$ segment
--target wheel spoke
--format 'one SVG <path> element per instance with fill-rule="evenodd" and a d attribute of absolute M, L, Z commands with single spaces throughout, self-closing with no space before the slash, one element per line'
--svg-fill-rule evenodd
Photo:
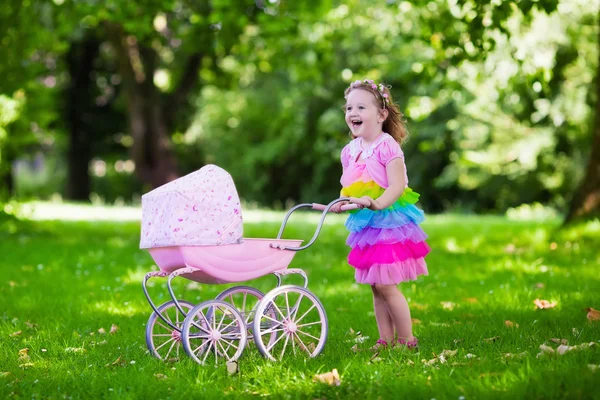
<path fill-rule="evenodd" d="M 242 307 L 240 311 L 243 315 L 244 314 L 246 310 L 247 292 L 244 292 L 243 294 Z"/>
<path fill-rule="evenodd" d="M 300 330 L 295 331 L 304 335 L 308 336 L 318 341 L 320 340 L 320 339 L 312 335 L 307 333 Z"/>
<path fill-rule="evenodd" d="M 152 334 L 152 337 L 172 337 L 172 334 Z"/>
<path fill-rule="evenodd" d="M 157 318 L 154 323 L 155 323 L 155 327 L 157 325 L 161 327 L 167 331 L 172 333 L 173 329 L 174 328 L 168 327 L 165 325 Z"/>
<path fill-rule="evenodd" d="M 166 354 L 164 358 L 167 359 L 168 359 L 168 357 L 172 350 L 175 345 L 178 345 L 178 342 L 174 340 L 172 344 L 169 348 L 169 349 Z"/>
<path fill-rule="evenodd" d="M 295 337 L 297 338 L 301 345 L 301 346 L 305 352 L 306 351 L 310 356 L 311 353 L 308 348 L 304 343 L 297 333 L 294 333 Z"/>
<path fill-rule="evenodd" d="M 297 324 L 297 328 L 303 327 L 310 326 L 318 324 L 322 324 L 322 321 L 317 321 L 309 323 L 298 325 Z"/>
<path fill-rule="evenodd" d="M 272 328 L 274 329 L 268 329 L 262 332 L 262 335 L 271 334 L 277 332 L 285 331 L 283 327 L 280 328 L 276 328 L 278 329 Z"/>
<path fill-rule="evenodd" d="M 294 305 L 293 311 L 294 313 L 293 318 L 295 318 L 300 307 L 300 305 L 301 301 L 304 296 L 301 292 L 299 295 L 299 297 Z"/>
<path fill-rule="evenodd" d="M 271 303 L 272 305 L 279 314 L 281 315 L 283 321 L 287 319 L 286 315 L 283 314 L 277 305 L 273 300 Z"/>
<path fill-rule="evenodd" d="M 278 337 L 271 345 L 267 347 L 267 351 L 270 352 L 274 347 L 282 338 L 286 336 L 287 335 L 282 335 Z"/>
<path fill-rule="evenodd" d="M 207 349 L 205 350 L 205 354 L 203 360 L 202 359 L 202 364 L 204 364 L 205 363 L 207 358 L 210 353 L 210 350 L 213 345 L 212 341 L 208 341 L 209 345 Z"/>
<path fill-rule="evenodd" d="M 301 317 L 294 321 L 297 323 L 299 323 L 312 309 L 316 307 L 317 306 L 313 303 L 312 305 Z"/>
<path fill-rule="evenodd" d="M 171 338 L 160 345 L 156 347 L 155 346 L 155 351 L 158 352 L 158 350 L 167 344 L 172 341 L 176 341 L 175 340 L 174 338 Z"/>
<path fill-rule="evenodd" d="M 288 334 L 285 334 L 286 340 L 285 341 L 281 352 L 280 359 L 282 359 L 290 337 Z"/>
<path fill-rule="evenodd" d="M 226 310 L 221 309 L 218 305 L 217 309 L 222 312 L 222 316 L 221 319 L 218 324 L 215 328 L 215 329 L 220 331 L 220 329 L 221 325 L 227 314 L 226 311 Z"/>
<path fill-rule="evenodd" d="M 208 341 L 204 341 L 202 344 L 192 351 L 192 353 L 196 354 L 199 350 L 207 344 L 210 342 Z"/>

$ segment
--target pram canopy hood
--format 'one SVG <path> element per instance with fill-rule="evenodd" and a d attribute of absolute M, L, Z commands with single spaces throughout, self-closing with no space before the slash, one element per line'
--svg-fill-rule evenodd
<path fill-rule="evenodd" d="M 223 169 L 215 165 L 206 165 L 201 169 L 159 187 L 142 196 L 142 220 L 140 246 L 141 249 L 176 246 L 195 246 L 230 244 L 242 242 L 243 222 L 240 201 L 232 177 Z"/>

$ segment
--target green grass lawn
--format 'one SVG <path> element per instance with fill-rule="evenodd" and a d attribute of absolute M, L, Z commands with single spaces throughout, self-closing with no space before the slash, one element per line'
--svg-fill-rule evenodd
<path fill-rule="evenodd" d="M 420 338 L 420 352 L 384 351 L 374 358 L 367 349 L 378 339 L 369 287 L 353 283 L 353 270 L 344 263 L 347 252 L 342 216 L 332 215 L 315 245 L 297 254 L 290 267 L 301 268 L 309 275 L 309 289 L 321 299 L 329 318 L 329 339 L 321 356 L 311 359 L 291 356 L 276 364 L 263 359 L 255 348 L 247 348 L 239 362 L 239 374 L 229 375 L 225 366 L 200 366 L 184 355 L 179 362 L 163 362 L 147 354 L 144 327 L 152 311 L 140 289 L 144 273 L 156 268 L 148 253 L 139 250 L 139 223 L 135 221 L 5 221 L 0 232 L 0 398 L 208 398 L 268 396 L 278 398 L 421 398 L 425 399 L 562 398 L 600 398 L 600 352 L 600 321 L 589 322 L 586 307 L 600 308 L 600 223 L 594 222 L 565 231 L 558 231 L 559 220 L 513 221 L 500 217 L 460 216 L 431 216 L 424 225 L 432 251 L 427 258 L 430 275 L 400 286 L 411 306 L 415 334 Z M 275 237 L 283 214 L 247 212 L 245 237 Z M 229 285 L 195 285 L 179 277 L 173 285 L 182 298 L 195 303 L 213 298 Z M 293 215 L 285 237 L 309 239 L 315 230 L 315 218 Z M 313 382 L 314 375 L 337 369 L 342 379 L 338 387 Z M 538 354 L 543 344 L 557 350 L 555 338 L 577 347 L 563 354 Z M 150 290 L 158 304 L 170 300 L 165 286 L 158 281 Z M 266 293 L 276 285 L 274 277 L 264 277 L 249 283 Z M 536 298 L 556 302 L 556 307 L 539 311 L 533 303 Z M 360 330 L 363 351 L 352 352 Z M 294 276 L 284 282 L 301 283 Z"/>

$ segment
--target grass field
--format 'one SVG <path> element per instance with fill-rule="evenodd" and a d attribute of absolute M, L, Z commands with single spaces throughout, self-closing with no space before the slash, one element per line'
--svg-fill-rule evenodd
<path fill-rule="evenodd" d="M 263 359 L 255 348 L 247 348 L 239 362 L 239 373 L 230 376 L 225 366 L 200 366 L 184 355 L 178 362 L 162 362 L 147 354 L 144 332 L 151 310 L 140 288 L 144 273 L 156 268 L 148 254 L 139 250 L 139 224 L 136 220 L 110 221 L 111 209 L 106 208 L 101 221 L 64 220 L 4 221 L 0 231 L 1 272 L 0 289 L 0 398 L 207 398 L 267 396 L 277 398 L 356 398 L 483 399 L 506 398 L 583 399 L 600 398 L 600 321 L 588 321 L 586 308 L 600 309 L 600 223 L 593 222 L 560 232 L 558 220 L 511 221 L 503 217 L 442 215 L 429 217 L 423 227 L 430 236 L 429 276 L 400 285 L 411 306 L 415 334 L 421 339 L 419 352 L 387 350 L 374 357 L 367 349 L 378 339 L 369 287 L 353 283 L 353 271 L 344 263 L 347 252 L 342 216 L 331 215 L 316 244 L 295 256 L 290 267 L 301 268 L 309 275 L 309 288 L 322 301 L 329 318 L 329 338 L 322 355 L 313 359 L 291 356 L 276 364 Z M 283 214 L 254 212 L 246 214 L 245 237 L 275 237 Z M 213 298 L 229 285 L 195 285 L 179 277 L 174 286 L 184 299 L 195 303 Z M 316 216 L 303 214 L 292 217 L 285 237 L 308 239 L 315 232 Z M 313 382 L 313 375 L 339 370 L 340 386 Z M 170 300 L 165 286 L 158 284 L 150 288 L 157 304 Z M 263 277 L 250 283 L 265 293 L 276 285 L 273 277 Z M 537 309 L 536 298 L 557 304 L 551 309 Z M 98 212 L 80 207 L 82 218 Z M 561 341 L 568 346 L 564 354 L 556 353 Z M 301 283 L 292 276 L 286 283 Z M 356 342 L 362 351 L 351 351 Z"/>

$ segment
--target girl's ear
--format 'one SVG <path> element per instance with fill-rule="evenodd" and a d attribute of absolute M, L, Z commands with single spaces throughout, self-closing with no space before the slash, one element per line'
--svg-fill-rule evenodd
<path fill-rule="evenodd" d="M 381 122 L 384 122 L 387 118 L 389 114 L 389 111 L 386 109 L 381 109 L 380 112 L 380 117 L 384 120 Z"/>

